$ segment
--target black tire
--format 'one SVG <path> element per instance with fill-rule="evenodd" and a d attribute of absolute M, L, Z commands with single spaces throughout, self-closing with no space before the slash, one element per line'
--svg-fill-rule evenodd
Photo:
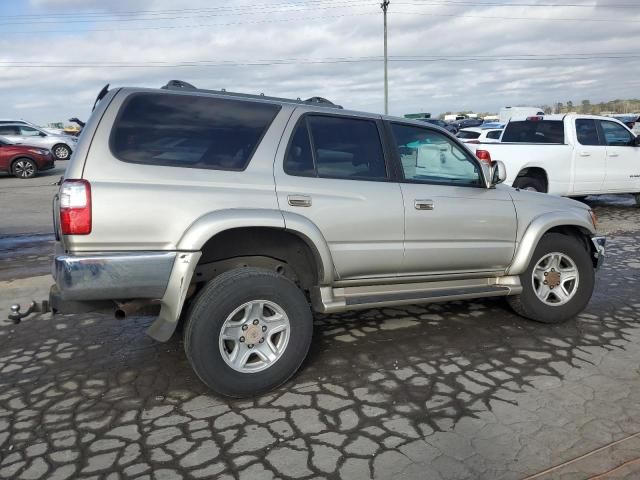
<path fill-rule="evenodd" d="M 587 198 L 587 196 L 574 196 L 576 197 L 571 197 L 571 199 L 581 202 L 585 202 Z"/>
<path fill-rule="evenodd" d="M 51 150 L 54 157 L 58 160 L 68 160 L 72 154 L 70 147 L 64 144 L 56 144 Z"/>
<path fill-rule="evenodd" d="M 544 183 L 541 179 L 537 177 L 532 177 L 525 176 L 521 177 L 517 177 L 512 186 L 519 189 L 539 192 L 546 193 L 546 188 Z"/>
<path fill-rule="evenodd" d="M 520 295 L 506 297 L 513 310 L 521 316 L 543 323 L 561 323 L 573 317 L 582 311 L 588 303 L 593 292 L 595 279 L 595 273 L 593 263 L 585 245 L 578 238 L 557 233 L 551 233 L 543 236 L 536 248 L 528 268 L 520 277 L 523 291 Z M 533 270 L 540 260 L 546 255 L 554 252 L 565 254 L 573 260 L 578 271 L 578 285 L 574 296 L 566 303 L 562 305 L 546 305 L 535 293 L 532 276 Z"/>
<path fill-rule="evenodd" d="M 24 157 L 16 159 L 12 162 L 11 171 L 14 176 L 21 179 L 27 179 L 32 178 L 36 175 L 38 170 L 37 165 L 33 160 L 29 158 Z"/>
<path fill-rule="evenodd" d="M 236 398 L 254 396 L 277 387 L 289 379 L 298 369 L 307 355 L 311 342 L 313 331 L 313 319 L 309 305 L 303 292 L 292 282 L 283 276 L 270 271 L 251 267 L 247 267 L 226 272 L 212 280 L 200 291 L 189 309 L 184 330 L 184 346 L 187 357 L 196 374 L 212 390 L 222 395 Z M 220 333 L 227 318 L 235 309 L 252 300 L 265 300 L 276 303 L 286 314 L 290 323 L 289 339 L 280 357 L 270 366 L 264 370 L 254 373 L 239 372 L 228 365 L 222 355 L 219 344 Z"/>
<path fill-rule="evenodd" d="M 637 206 L 640 206 L 640 193 L 635 193 L 634 195 L 635 201 Z"/>

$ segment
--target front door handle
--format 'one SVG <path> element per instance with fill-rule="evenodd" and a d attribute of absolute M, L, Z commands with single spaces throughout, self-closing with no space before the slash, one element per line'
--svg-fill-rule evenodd
<path fill-rule="evenodd" d="M 434 210 L 435 206 L 433 201 L 431 200 L 415 200 L 414 203 L 414 208 L 417 210 Z"/>
<path fill-rule="evenodd" d="M 312 200 L 310 196 L 304 195 L 288 195 L 287 199 L 290 206 L 301 207 L 310 207 L 312 204 Z"/>
<path fill-rule="evenodd" d="M 587 157 L 591 156 L 591 153 L 587 152 L 580 152 L 579 156 L 580 155 L 582 157 Z"/>
<path fill-rule="evenodd" d="M 617 157 L 620 155 L 617 153 L 609 153 L 609 157 Z"/>

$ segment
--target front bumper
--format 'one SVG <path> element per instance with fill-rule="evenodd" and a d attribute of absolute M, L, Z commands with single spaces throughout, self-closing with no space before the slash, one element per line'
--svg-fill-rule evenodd
<path fill-rule="evenodd" d="M 606 255 L 606 237 L 602 236 L 595 236 L 591 238 L 594 249 L 593 250 L 593 259 L 595 268 L 599 269 L 603 263 Z"/>
<path fill-rule="evenodd" d="M 86 301 L 95 300 L 156 299 L 162 298 L 167 287 L 176 256 L 176 252 L 136 252 L 84 255 L 59 255 L 54 258 L 52 274 L 56 282 L 61 299 Z"/>

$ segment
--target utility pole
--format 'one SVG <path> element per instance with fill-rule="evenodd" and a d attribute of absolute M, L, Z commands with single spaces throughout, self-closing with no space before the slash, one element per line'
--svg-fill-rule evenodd
<path fill-rule="evenodd" d="M 384 17 L 384 112 L 386 116 L 388 113 L 388 70 L 387 65 L 388 61 L 387 56 L 387 12 L 390 1 L 388 0 L 384 0 L 380 5 L 383 11 Z"/>

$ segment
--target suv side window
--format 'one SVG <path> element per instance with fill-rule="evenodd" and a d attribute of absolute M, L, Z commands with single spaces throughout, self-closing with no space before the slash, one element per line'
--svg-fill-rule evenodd
<path fill-rule="evenodd" d="M 432 130 L 407 125 L 392 123 L 391 128 L 405 179 L 411 181 L 424 183 L 469 186 L 483 186 L 481 169 L 477 161 L 472 158 L 470 154 L 443 134 Z"/>
<path fill-rule="evenodd" d="M 494 130 L 496 131 L 491 131 L 487 133 L 486 137 L 492 139 L 499 139 L 503 133 L 502 130 Z"/>
<path fill-rule="evenodd" d="M 633 145 L 633 138 L 630 132 L 620 125 L 614 122 L 601 120 L 600 123 L 605 139 L 606 145 L 611 146 L 628 146 Z"/>
<path fill-rule="evenodd" d="M 376 122 L 372 120 L 320 115 L 308 115 L 301 120 L 297 127 L 285 158 L 284 169 L 288 174 L 326 178 L 373 180 L 380 180 L 388 178 L 381 141 Z"/>
<path fill-rule="evenodd" d="M 281 106 L 272 104 L 214 97 L 152 93 L 137 93 L 131 95 L 122 106 L 113 126 L 110 139 L 110 147 L 114 156 L 124 162 L 163 166 L 240 171 L 245 169 L 264 135 L 279 111 Z"/>
<path fill-rule="evenodd" d="M 601 145 L 598 134 L 595 120 L 591 119 L 576 119 L 575 123 L 576 125 L 577 139 L 580 144 L 586 146 Z"/>
<path fill-rule="evenodd" d="M 0 125 L 0 135 L 19 135 L 19 130 L 16 126 L 8 125 Z"/>
<path fill-rule="evenodd" d="M 21 126 L 19 127 L 20 131 L 20 135 L 25 136 L 38 136 L 42 133 L 36 129 L 33 128 L 28 126 Z"/>

